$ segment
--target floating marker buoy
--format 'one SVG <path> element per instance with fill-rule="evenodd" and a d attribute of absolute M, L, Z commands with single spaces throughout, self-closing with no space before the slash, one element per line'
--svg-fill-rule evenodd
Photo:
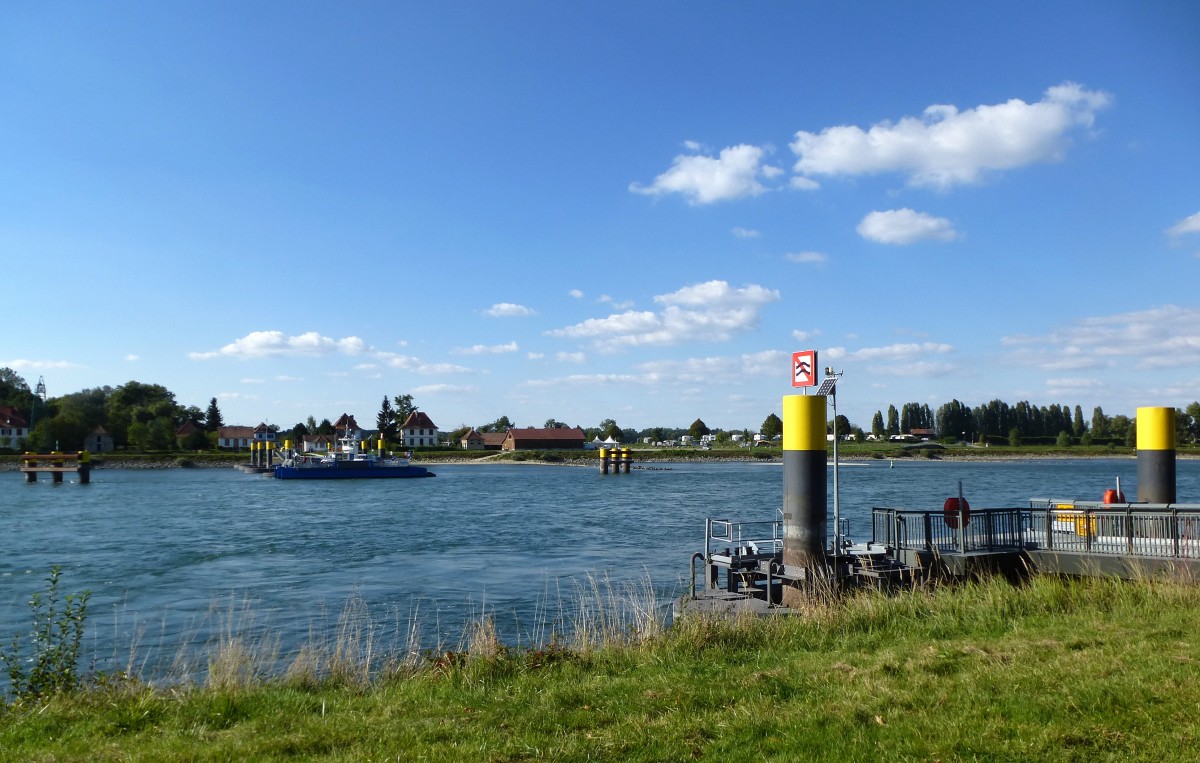
<path fill-rule="evenodd" d="M 1122 492 L 1116 489 L 1109 489 L 1104 492 L 1103 499 L 1103 504 L 1111 504 L 1126 503 L 1126 500 Z"/>
<path fill-rule="evenodd" d="M 970 516 L 970 507 L 968 501 L 964 498 L 951 497 L 946 499 L 943 507 L 945 523 L 951 528 L 956 530 L 959 526 L 959 519 L 960 509 L 959 502 L 961 499 L 961 511 L 964 521 L 964 525 L 969 524 Z"/>

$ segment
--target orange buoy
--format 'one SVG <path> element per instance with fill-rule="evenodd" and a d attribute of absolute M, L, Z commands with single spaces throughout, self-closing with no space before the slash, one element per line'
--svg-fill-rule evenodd
<path fill-rule="evenodd" d="M 1103 504 L 1111 504 L 1126 503 L 1126 500 L 1122 492 L 1116 489 L 1107 489 L 1103 496 Z"/>
<path fill-rule="evenodd" d="M 961 511 L 964 521 L 964 525 L 969 524 L 970 516 L 970 507 L 968 501 L 964 498 L 951 497 L 946 499 L 943 507 L 945 523 L 952 529 L 957 529 L 959 525 L 959 520 L 960 508 L 959 503 L 961 499 Z"/>

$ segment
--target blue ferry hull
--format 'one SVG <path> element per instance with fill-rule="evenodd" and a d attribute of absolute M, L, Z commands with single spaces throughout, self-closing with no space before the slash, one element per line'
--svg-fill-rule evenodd
<path fill-rule="evenodd" d="M 308 467 L 278 466 L 274 467 L 274 476 L 278 479 L 350 479 L 373 478 L 415 478 L 432 477 L 436 475 L 424 467 L 410 466 L 369 465 L 361 462 L 341 461 L 334 464 Z"/>

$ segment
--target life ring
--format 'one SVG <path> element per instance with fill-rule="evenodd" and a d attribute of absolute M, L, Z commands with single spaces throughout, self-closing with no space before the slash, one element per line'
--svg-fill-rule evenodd
<path fill-rule="evenodd" d="M 1126 503 L 1126 499 L 1122 492 L 1115 489 L 1109 489 L 1104 492 L 1103 501 L 1104 504 L 1113 504 Z"/>
<path fill-rule="evenodd" d="M 960 510 L 959 503 L 960 499 L 956 497 L 951 497 L 946 499 L 943 507 L 945 523 L 952 529 L 957 529 L 959 525 L 959 518 Z M 970 518 L 970 507 L 967 500 L 963 497 L 962 501 L 961 511 L 964 521 L 964 525 L 969 524 Z"/>

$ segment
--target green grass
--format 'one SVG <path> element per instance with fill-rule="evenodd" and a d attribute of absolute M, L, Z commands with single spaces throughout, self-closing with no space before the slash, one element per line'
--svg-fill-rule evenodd
<path fill-rule="evenodd" d="M 1137 582 L 1036 578 L 1019 588 L 996 580 L 892 596 L 866 592 L 841 603 L 814 603 L 803 617 L 735 621 L 687 620 L 664 632 L 646 631 L 640 639 L 608 638 L 582 649 L 505 650 L 482 634 L 466 651 L 362 678 L 342 673 L 320 677 L 235 680 L 157 689 L 129 680 L 0 709 L 0 760 L 627 760 L 967 760 L 1192 761 L 1200 754 L 1200 630 L 1195 627 L 1200 587 L 1170 580 Z"/>

